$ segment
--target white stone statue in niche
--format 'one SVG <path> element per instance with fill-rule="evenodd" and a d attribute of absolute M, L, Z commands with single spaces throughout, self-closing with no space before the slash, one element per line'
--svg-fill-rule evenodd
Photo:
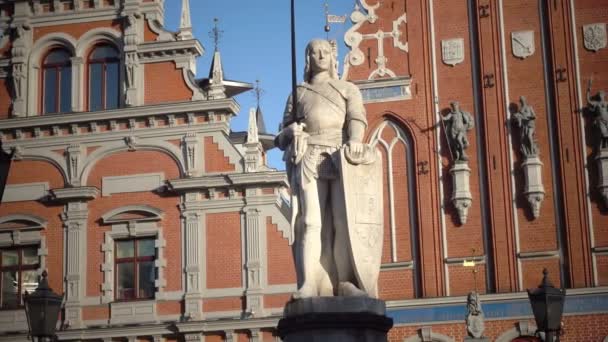
<path fill-rule="evenodd" d="M 365 109 L 359 89 L 350 82 L 339 80 L 335 66 L 335 57 L 331 46 L 326 40 L 311 40 L 306 49 L 306 61 L 304 83 L 298 86 L 296 108 L 292 104 L 293 93 L 287 103 L 281 131 L 275 141 L 276 145 L 286 152 L 284 156 L 292 192 L 292 227 L 295 232 L 295 260 L 298 276 L 298 291 L 293 295 L 293 299 L 321 296 L 364 296 L 377 297 L 377 285 L 382 247 L 382 235 L 383 221 L 380 153 L 373 147 L 362 142 L 367 125 Z"/>
<path fill-rule="evenodd" d="M 538 146 L 534 139 L 535 133 L 535 125 L 536 115 L 532 107 L 528 104 L 526 99 L 524 96 L 520 96 L 520 104 L 519 111 L 513 114 L 514 119 L 517 126 L 520 130 L 520 136 L 521 152 L 524 157 L 534 157 L 538 155 Z"/>

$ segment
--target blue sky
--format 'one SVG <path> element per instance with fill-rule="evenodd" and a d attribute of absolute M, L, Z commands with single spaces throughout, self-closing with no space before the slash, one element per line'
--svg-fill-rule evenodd
<path fill-rule="evenodd" d="M 206 77 L 214 49 L 213 39 L 208 36 L 214 25 L 213 19 L 218 17 L 220 29 L 224 32 L 219 44 L 226 79 L 255 83 L 255 79 L 260 79 L 264 93 L 261 99 L 261 107 L 264 114 L 267 129 L 272 133 L 276 133 L 291 86 L 290 17 L 290 0 L 190 0 L 192 23 L 195 37 L 199 39 L 205 48 L 205 54 L 197 60 L 197 77 Z M 339 58 L 341 62 L 347 49 L 343 42 L 344 31 L 351 25 L 348 17 L 352 11 L 356 0 L 296 0 L 296 10 L 297 68 L 298 84 L 302 81 L 304 49 L 308 41 L 314 38 L 325 38 L 325 3 L 328 2 L 330 14 L 347 15 L 346 24 L 333 24 L 329 37 L 339 41 Z M 237 131 L 246 131 L 249 108 L 256 106 L 256 97 L 250 92 L 238 96 L 237 100 L 241 107 L 240 113 L 232 122 L 232 130 Z M 178 30 L 182 0 L 165 0 L 165 26 L 171 30 Z M 269 165 L 284 170 L 280 152 L 275 149 L 269 155 Z"/>

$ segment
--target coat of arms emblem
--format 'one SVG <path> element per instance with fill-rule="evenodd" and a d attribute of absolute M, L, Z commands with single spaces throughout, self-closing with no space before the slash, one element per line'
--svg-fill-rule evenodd
<path fill-rule="evenodd" d="M 523 59 L 530 56 L 534 54 L 535 50 L 534 31 L 530 30 L 523 31 L 516 31 L 511 33 L 512 43 L 512 51 L 515 56 Z"/>
<path fill-rule="evenodd" d="M 444 63 L 449 65 L 454 66 L 464 61 L 464 38 L 454 38 L 456 39 L 441 40 L 442 48 L 442 59 Z"/>
<path fill-rule="evenodd" d="M 583 31 L 584 45 L 586 49 L 593 51 L 597 51 L 601 49 L 606 47 L 607 43 L 606 26 L 604 23 L 596 23 L 583 26 Z"/>

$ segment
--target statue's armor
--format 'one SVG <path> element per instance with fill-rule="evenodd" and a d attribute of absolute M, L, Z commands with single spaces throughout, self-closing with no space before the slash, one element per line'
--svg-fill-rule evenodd
<path fill-rule="evenodd" d="M 336 179 L 339 174 L 337 158 L 337 152 L 342 145 L 348 141 L 348 123 L 352 120 L 357 120 L 367 124 L 362 100 L 358 88 L 351 83 L 339 80 L 333 80 L 319 85 L 313 85 L 306 83 L 301 84 L 297 90 L 298 98 L 296 115 L 293 114 L 291 96 L 288 101 L 283 122 L 284 127 L 295 121 L 306 124 L 304 131 L 308 134 L 306 141 L 307 146 L 300 167 L 302 179 L 300 179 L 303 185 L 314 179 Z"/>

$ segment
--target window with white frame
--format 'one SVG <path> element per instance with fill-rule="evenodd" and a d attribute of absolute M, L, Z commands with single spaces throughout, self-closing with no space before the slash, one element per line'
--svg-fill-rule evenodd
<path fill-rule="evenodd" d="M 102 247 L 104 254 L 104 263 L 102 269 L 104 273 L 103 294 L 102 302 L 119 302 L 148 299 L 158 299 L 165 286 L 164 271 L 165 264 L 164 253 L 165 242 L 162 236 L 162 231 L 160 224 L 162 217 L 162 211 L 146 205 L 133 205 L 118 208 L 111 211 L 102 216 L 102 222 L 107 225 L 111 225 L 111 230 L 105 233 L 105 242 Z"/>

